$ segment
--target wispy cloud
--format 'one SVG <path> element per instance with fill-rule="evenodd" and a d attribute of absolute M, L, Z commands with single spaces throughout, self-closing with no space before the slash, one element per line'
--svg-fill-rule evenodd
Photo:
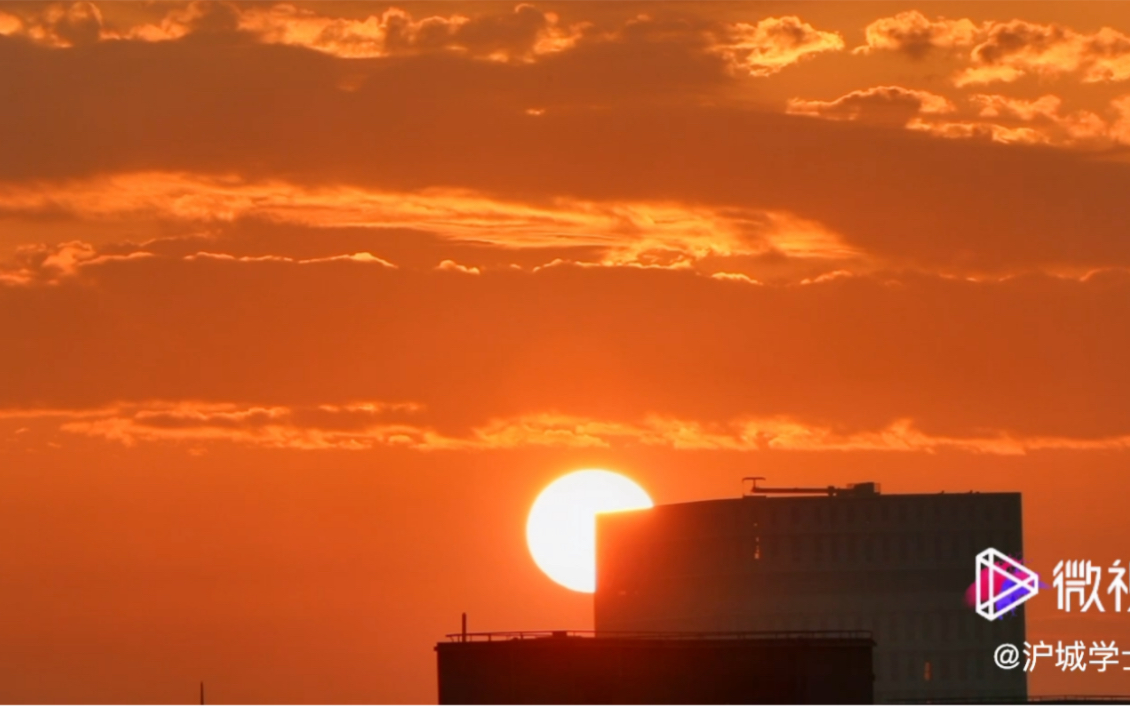
<path fill-rule="evenodd" d="M 139 443 L 222 442 L 270 448 L 310 450 L 365 450 L 383 446 L 403 447 L 421 451 L 490 450 L 538 447 L 563 448 L 607 448 L 660 447 L 681 451 L 825 451 L 934 452 L 948 450 L 999 455 L 1020 455 L 1043 450 L 1105 450 L 1130 448 L 1130 435 L 1086 440 L 1067 437 L 1028 437 L 1001 431 L 968 437 L 930 435 L 918 429 L 912 420 L 902 418 L 880 429 L 846 432 L 786 417 L 742 418 L 723 423 L 659 416 L 623 421 L 544 413 L 492 420 L 462 436 L 444 434 L 422 421 L 411 421 L 426 412 L 420 404 L 369 402 L 308 407 L 248 406 L 225 404 L 152 402 L 75 412 L 61 410 L 7 411 L 0 416 L 17 421 L 56 422 L 60 430 L 132 446 Z"/>
<path fill-rule="evenodd" d="M 549 204 L 535 205 L 499 199 L 467 190 L 429 189 L 409 193 L 380 191 L 348 186 L 311 187 L 276 180 L 260 181 L 177 173 L 132 173 L 68 182 L 0 184 L 0 212 L 15 216 L 63 213 L 86 219 L 122 220 L 141 217 L 199 223 L 226 222 L 249 217 L 320 227 L 414 228 L 427 230 L 454 241 L 486 243 L 508 248 L 590 247 L 604 250 L 606 264 L 669 264 L 711 256 L 755 255 L 771 251 L 798 258 L 851 258 L 860 254 L 820 224 L 783 212 L 709 207 L 673 202 L 598 202 L 559 198 Z"/>
<path fill-rule="evenodd" d="M 935 114 L 952 113 L 957 109 L 948 98 L 928 91 L 903 88 L 898 86 L 878 86 L 872 88 L 857 90 L 830 101 L 810 100 L 795 98 L 788 102 L 786 112 L 793 114 L 810 115 L 832 119 L 857 120 L 904 125 L 913 117 L 920 114 Z"/>

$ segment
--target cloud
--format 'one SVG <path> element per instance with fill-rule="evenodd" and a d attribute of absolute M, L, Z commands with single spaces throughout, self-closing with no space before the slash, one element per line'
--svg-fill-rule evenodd
<path fill-rule="evenodd" d="M 933 49 L 970 50 L 963 56 L 970 65 L 956 74 L 953 80 L 958 87 L 1014 81 L 1029 74 L 1049 78 L 1072 74 L 1076 75 L 1085 83 L 1130 80 L 1130 36 L 1107 26 L 1091 33 L 1079 32 L 1066 26 L 1054 23 L 1043 24 L 1017 19 L 1009 21 L 988 21 L 977 24 L 968 19 L 929 19 L 919 11 L 908 11 L 872 22 L 866 29 L 866 44 L 855 49 L 856 53 L 867 54 L 882 50 L 902 52 L 918 59 Z"/>
<path fill-rule="evenodd" d="M 971 102 L 981 107 L 980 116 L 985 117 L 997 117 L 1002 115 L 1012 115 L 1024 120 L 1031 120 L 1038 117 L 1055 118 L 1062 103 L 1061 99 L 1053 95 L 1047 95 L 1035 100 L 1027 100 L 998 95 L 979 94 L 968 97 Z"/>
<path fill-rule="evenodd" d="M 1052 77 L 1068 73 L 1078 74 L 1084 83 L 1127 80 L 1130 76 L 1130 37 L 1107 26 L 1091 34 L 1081 33 L 1060 25 L 1052 24 L 1044 25 L 1018 20 L 1005 23 L 992 23 L 987 26 L 983 40 L 973 48 L 970 57 L 974 66 L 960 73 L 954 81 L 959 86 L 1013 81 L 1028 74 Z"/>
<path fill-rule="evenodd" d="M 88 1 L 51 5 L 39 13 L 26 13 L 27 21 L 9 13 L 0 13 L 0 34 L 23 36 L 45 46 L 64 48 L 101 40 L 159 42 L 174 41 L 196 34 L 237 33 L 260 43 L 302 47 L 347 60 L 411 56 L 436 52 L 503 62 L 525 62 L 577 48 L 584 39 L 592 43 L 682 45 L 722 56 L 734 68 L 754 76 L 768 76 L 813 54 L 844 49 L 844 42 L 839 33 L 818 30 L 796 16 L 768 17 L 754 24 L 664 20 L 656 21 L 644 14 L 615 28 L 597 32 L 591 21 L 564 25 L 556 13 L 543 11 L 530 4 L 518 4 L 509 12 L 416 16 L 395 6 L 359 19 L 338 17 L 289 3 L 242 5 L 194 0 L 183 7 L 172 7 L 161 19 L 120 28 L 104 28 L 98 7 Z"/>
<path fill-rule="evenodd" d="M 854 91 L 831 101 L 807 100 L 796 98 L 789 100 L 786 111 L 791 114 L 807 115 L 842 120 L 854 120 L 903 126 L 913 117 L 921 113 L 934 114 L 955 112 L 956 108 L 950 100 L 943 96 L 926 91 L 893 86 L 879 86 L 871 88 Z"/>
<path fill-rule="evenodd" d="M 768 76 L 779 72 L 786 67 L 821 53 L 841 51 L 845 46 L 842 36 L 837 32 L 820 31 L 794 15 L 777 18 L 766 18 L 754 24 L 736 23 L 729 25 L 717 40 L 713 50 L 726 58 L 735 69 L 745 71 L 754 76 Z"/>
<path fill-rule="evenodd" d="M 88 244 L 77 241 L 63 244 L 55 249 L 43 252 L 43 257 L 39 263 L 43 268 L 57 271 L 64 275 L 72 275 L 76 273 L 79 265 L 84 262 L 89 262 L 97 258 L 94 248 Z"/>
<path fill-rule="evenodd" d="M 1076 144 L 1099 141 L 1112 136 L 1107 122 L 1091 111 L 1077 111 L 1066 115 L 1059 112 L 1063 101 L 1055 95 L 1047 95 L 1035 100 L 1016 99 L 998 95 L 977 94 L 969 97 L 972 103 L 981 107 L 980 116 L 989 118 L 1014 117 L 1022 121 L 1034 121 L 1048 128 L 1048 141 L 1057 144 Z"/>
<path fill-rule="evenodd" d="M 949 20 L 942 18 L 930 20 L 919 11 L 913 10 L 900 13 L 892 17 L 881 18 L 870 23 L 865 29 L 866 44 L 853 50 L 856 54 L 868 54 L 877 51 L 897 51 L 915 58 L 921 58 L 931 50 L 937 48 L 951 49 L 971 46 L 982 30 L 969 19 Z"/>
<path fill-rule="evenodd" d="M 55 284 L 66 278 L 78 276 L 83 267 L 104 264 L 110 262 L 141 259 L 151 257 L 151 253 L 137 250 L 123 254 L 111 254 L 99 252 L 93 245 L 80 241 L 70 241 L 52 245 L 27 245 L 19 247 L 13 261 L 0 266 L 0 283 L 15 286 L 25 286 L 33 284 Z"/>
<path fill-rule="evenodd" d="M 825 273 L 816 277 L 802 280 L 800 284 L 804 285 L 819 284 L 833 281 L 842 278 L 855 276 L 852 272 L 845 270 L 837 270 Z"/>
<path fill-rule="evenodd" d="M 456 272 L 475 275 L 481 274 L 481 270 L 479 268 L 462 265 L 452 260 L 444 260 L 435 268 L 438 270 Z"/>
<path fill-rule="evenodd" d="M 584 23 L 561 27 L 557 14 L 519 3 L 512 11 L 474 15 L 430 15 L 416 19 L 408 12 L 394 7 L 361 19 L 334 17 L 287 3 L 240 6 L 232 3 L 195 1 L 169 9 L 161 19 L 120 28 L 105 27 L 100 10 L 91 2 L 57 3 L 46 6 L 41 12 L 25 12 L 23 18 L 7 13 L 0 14 L 0 34 L 24 37 L 51 48 L 67 48 L 104 40 L 114 41 L 129 40 L 149 42 L 176 41 L 193 34 L 240 33 L 262 43 L 304 47 L 337 57 L 353 59 L 410 55 L 425 52 L 455 52 L 469 57 L 506 61 L 528 59 L 573 48 L 588 25 Z"/>
<path fill-rule="evenodd" d="M 546 205 L 533 205 L 496 199 L 464 190 L 426 189 L 416 193 L 390 193 L 354 187 L 310 187 L 273 180 L 253 182 L 236 177 L 167 173 L 135 173 L 56 183 L 0 184 L 0 214 L 25 215 L 61 213 L 84 219 L 128 220 L 141 217 L 200 223 L 227 222 L 250 216 L 271 221 L 324 227 L 417 228 L 436 233 L 454 241 L 488 243 L 507 248 L 593 247 L 604 251 L 603 261 L 610 264 L 658 264 L 698 259 L 710 255 L 744 255 L 771 251 L 797 258 L 850 258 L 859 256 L 826 228 L 787 213 L 705 208 L 676 203 L 607 203 L 557 199 Z"/>
<path fill-rule="evenodd" d="M 1094 112 L 1082 110 L 1061 114 L 1062 100 L 1051 94 L 1030 100 L 991 94 L 975 94 L 967 98 L 972 105 L 979 108 L 979 119 L 951 121 L 917 118 L 910 121 L 906 127 L 942 137 L 957 138 L 981 138 L 1006 144 L 1028 144 L 1103 149 L 1119 143 L 1128 144 L 1123 128 L 1125 118 L 1118 98 L 1111 103 L 1112 120 L 1107 120 Z"/>
<path fill-rule="evenodd" d="M 99 252 L 93 245 L 80 241 L 71 241 L 54 245 L 27 245 L 18 249 L 14 261 L 0 269 L 0 282 L 15 286 L 27 286 L 33 284 L 58 284 L 66 279 L 80 276 L 83 269 L 113 263 L 156 257 L 152 252 L 136 249 L 118 254 Z M 396 265 L 369 252 L 361 252 L 303 259 L 278 255 L 242 256 L 201 251 L 185 256 L 184 261 L 205 260 L 256 263 L 280 263 L 304 265 L 347 262 L 374 265 L 395 269 Z"/>
<path fill-rule="evenodd" d="M 66 48 L 91 44 L 99 41 L 107 36 L 103 26 L 103 15 L 94 3 L 81 1 L 67 4 L 55 3 L 47 5 L 39 12 L 28 13 L 24 18 L 8 13 L 0 12 L 0 35 L 25 37 L 37 43 L 54 48 Z"/>
<path fill-rule="evenodd" d="M 444 439 L 432 431 L 397 421 L 389 421 L 389 417 L 407 418 L 420 409 L 419 404 L 368 402 L 295 408 L 279 406 L 241 406 L 229 403 L 184 402 L 153 402 L 105 408 L 70 419 L 68 413 L 60 411 L 55 414 L 61 420 L 60 429 L 67 432 L 97 437 L 131 446 L 141 442 L 194 442 L 223 441 L 269 448 L 364 450 L 378 445 L 407 446 L 415 448 L 442 447 Z"/>
<path fill-rule="evenodd" d="M 236 262 L 267 262 L 305 265 L 335 262 L 351 262 L 369 264 L 375 264 L 392 269 L 397 269 L 396 265 L 384 259 L 367 252 L 361 252 L 344 255 L 340 255 L 316 258 L 302 259 L 276 255 L 238 257 L 223 253 L 200 252 L 185 257 L 185 260 L 191 261 L 197 259 L 209 259 Z"/>
<path fill-rule="evenodd" d="M 536 56 L 563 51 L 575 46 L 588 24 L 581 23 L 563 27 L 555 13 L 542 11 L 531 5 L 518 4 L 511 13 L 483 14 L 471 17 L 461 15 L 433 16 L 415 19 L 407 11 L 392 8 L 379 15 L 371 15 L 361 20 L 334 18 L 287 4 L 279 4 L 268 7 L 250 7 L 240 12 L 239 27 L 264 42 L 302 46 L 345 58 L 368 58 L 403 55 L 431 51 L 453 51 L 472 57 L 504 61 L 531 60 Z"/>
<path fill-rule="evenodd" d="M 462 436 L 450 436 L 410 419 L 424 411 L 420 405 L 371 402 L 298 408 L 152 401 L 76 413 L 63 410 L 13 411 L 3 416 L 21 422 L 55 422 L 61 431 L 133 446 L 142 443 L 202 444 L 220 442 L 267 448 L 362 451 L 382 447 L 396 447 L 425 452 L 464 450 L 482 451 L 533 448 L 606 448 L 659 447 L 679 451 L 786 451 L 821 452 L 836 451 L 919 452 L 932 453 L 949 450 L 998 455 L 1020 455 L 1043 450 L 1130 450 L 1130 435 L 1093 439 L 1058 437 L 1023 437 L 1001 431 L 969 437 L 932 436 L 917 429 L 912 421 L 903 418 L 875 431 L 845 432 L 784 417 L 744 418 L 718 423 L 654 416 L 632 421 L 602 420 L 548 413 L 492 420 Z"/>
<path fill-rule="evenodd" d="M 741 282 L 754 285 L 761 285 L 762 283 L 742 273 L 720 272 L 716 272 L 710 275 L 712 278 L 725 281 Z"/>
<path fill-rule="evenodd" d="M 946 97 L 926 91 L 892 86 L 881 86 L 852 92 L 830 101 L 790 99 L 785 112 L 834 120 L 851 120 L 906 128 L 943 138 L 980 139 L 1005 144 L 1046 145 L 1060 147 L 1103 149 L 1124 141 L 1121 104 L 1118 99 L 1111 103 L 1112 120 L 1108 120 L 1091 111 L 1082 110 L 1061 114 L 1062 98 L 1049 94 L 1033 100 L 994 94 L 972 94 L 966 99 L 977 111 L 977 118 L 962 118 L 958 107 Z"/>
<path fill-rule="evenodd" d="M 214 2 L 206 0 L 192 0 L 182 7 L 171 7 L 160 20 L 150 23 L 142 23 L 104 35 L 103 39 L 122 40 L 136 40 L 148 42 L 174 41 L 192 34 L 211 34 L 234 33 L 240 29 L 242 12 L 236 5 L 226 2 Z"/>
<path fill-rule="evenodd" d="M 537 57 L 576 48 L 582 40 L 597 43 L 643 43 L 700 46 L 703 33 L 713 39 L 704 49 L 722 56 L 734 67 L 755 76 L 768 76 L 813 54 L 844 49 L 839 33 L 820 31 L 795 16 L 764 19 L 755 24 L 741 23 L 722 24 L 705 30 L 696 22 L 656 21 L 644 14 L 611 31 L 597 32 L 591 23 L 581 22 L 563 27 L 557 14 L 519 3 L 512 13 L 483 14 L 472 18 L 460 15 L 426 17 L 416 21 L 408 12 L 394 8 L 361 20 L 331 18 L 285 4 L 264 8 L 251 8 L 241 12 L 239 27 L 264 42 L 303 46 L 346 58 L 368 58 L 416 54 L 428 51 L 454 51 L 470 57 L 507 61 L 515 60 L 530 61 Z"/>
<path fill-rule="evenodd" d="M 919 119 L 913 119 L 907 124 L 906 128 L 939 137 L 955 139 L 981 139 L 1003 144 L 1021 144 L 1032 145 L 1052 143 L 1050 137 L 1040 130 L 1029 127 L 1009 127 L 981 121 L 930 121 Z"/>

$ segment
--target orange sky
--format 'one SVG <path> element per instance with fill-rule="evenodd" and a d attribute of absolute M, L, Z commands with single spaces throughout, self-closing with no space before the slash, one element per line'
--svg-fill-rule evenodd
<path fill-rule="evenodd" d="M 1107 3 L 450 3 L 330 4 L 0 3 L 0 606 L 0 702 L 187 702 L 203 678 L 215 702 L 427 702 L 436 700 L 433 644 L 468 612 L 473 630 L 591 628 L 591 598 L 561 589 L 538 572 L 523 543 L 524 516 L 538 491 L 561 472 L 602 466 L 632 475 L 661 503 L 738 495 L 743 474 L 785 485 L 881 481 L 886 492 L 1023 490 L 1028 559 L 1047 579 L 1058 559 L 1127 560 L 1125 507 L 1130 490 L 1130 5 Z M 1130 641 L 1130 614 L 1065 617 L 1048 596 L 1030 605 L 1030 638 Z M 1032 676 L 1033 693 L 1130 693 L 1130 672 L 1065 674 L 1049 669 Z"/>

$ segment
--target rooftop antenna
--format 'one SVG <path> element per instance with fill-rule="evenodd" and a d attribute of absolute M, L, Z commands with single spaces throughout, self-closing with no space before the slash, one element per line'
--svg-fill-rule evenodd
<path fill-rule="evenodd" d="M 757 494 L 760 490 L 757 485 L 757 482 L 766 480 L 766 477 L 746 477 L 742 479 L 743 483 L 748 481 L 752 484 L 747 493 L 743 491 L 743 495 L 752 495 Z"/>
<path fill-rule="evenodd" d="M 466 612 L 462 612 L 462 619 L 461 642 L 467 642 L 467 616 Z"/>
<path fill-rule="evenodd" d="M 201 706 L 205 705 L 205 698 L 204 683 L 202 680 L 200 683 L 200 702 Z"/>
<path fill-rule="evenodd" d="M 830 485 L 823 487 L 759 487 L 757 482 L 767 480 L 763 477 L 744 477 L 743 482 L 751 482 L 751 487 L 742 496 L 747 497 L 774 494 L 799 495 L 826 495 L 830 497 L 845 495 L 873 495 L 879 493 L 879 485 L 873 482 L 858 483 L 850 484 L 844 488 L 840 488 Z"/>

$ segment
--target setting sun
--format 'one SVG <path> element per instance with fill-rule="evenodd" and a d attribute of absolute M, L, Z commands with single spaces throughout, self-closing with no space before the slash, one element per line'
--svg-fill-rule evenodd
<path fill-rule="evenodd" d="M 604 470 L 591 469 L 573 472 L 558 479 L 544 489 L 532 506 L 527 523 L 527 542 L 534 560 L 546 575 L 559 584 L 575 591 L 592 593 L 595 589 L 595 517 L 596 513 L 650 508 L 653 504 L 647 493 L 637 484 L 625 476 Z"/>

